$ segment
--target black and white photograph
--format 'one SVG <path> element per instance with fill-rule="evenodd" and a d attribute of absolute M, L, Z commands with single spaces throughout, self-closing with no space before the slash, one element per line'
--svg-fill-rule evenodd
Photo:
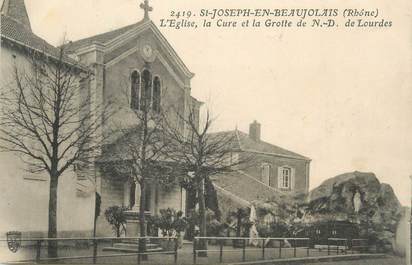
<path fill-rule="evenodd" d="M 266 264 L 365 265 L 406 265 L 411 263 L 412 113 L 412 2 L 405 0 L 291 1 L 213 0 L 1 0 L 0 37 L 0 264 L 41 264 L 244 265 Z"/>

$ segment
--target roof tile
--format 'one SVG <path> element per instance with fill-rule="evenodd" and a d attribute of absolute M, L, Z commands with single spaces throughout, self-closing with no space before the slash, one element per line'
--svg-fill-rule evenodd
<path fill-rule="evenodd" d="M 311 160 L 306 157 L 296 153 L 280 147 L 263 141 L 255 141 L 247 134 L 238 130 L 231 131 L 227 131 L 221 132 L 211 133 L 211 135 L 216 135 L 223 138 L 226 134 L 226 137 L 233 139 L 232 145 L 235 149 L 239 149 L 243 151 L 249 151 L 268 154 L 275 155 L 290 157 L 300 159 L 307 160 Z"/>
<path fill-rule="evenodd" d="M 30 19 L 29 19 L 24 0 L 4 0 L 3 4 L 1 8 L 1 12 L 2 14 L 11 18 L 17 21 L 26 27 L 31 31 Z"/>
<path fill-rule="evenodd" d="M 140 21 L 140 22 L 122 27 L 114 30 L 93 36 L 75 41 L 71 42 L 67 47 L 68 52 L 73 52 L 79 49 L 87 46 L 92 44 L 96 42 L 103 44 L 104 44 L 129 31 L 137 27 L 145 21 Z"/>
<path fill-rule="evenodd" d="M 1 37 L 7 39 L 11 41 L 29 48 L 54 57 L 55 58 L 59 58 L 61 53 L 60 49 L 48 43 L 48 42 L 36 35 L 28 28 L 21 23 L 12 18 L 5 15 L 1 14 L 0 29 L 0 33 Z M 78 65 L 76 61 L 68 57 L 64 57 L 65 62 L 66 62 Z"/>

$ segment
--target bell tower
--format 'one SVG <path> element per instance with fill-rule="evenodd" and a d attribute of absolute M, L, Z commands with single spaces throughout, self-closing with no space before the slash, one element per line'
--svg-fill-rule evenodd
<path fill-rule="evenodd" d="M 23 25 L 32 32 L 31 27 L 30 21 L 25 4 L 24 0 L 4 0 L 3 4 L 1 8 L 1 14 L 2 14 L 18 22 Z"/>

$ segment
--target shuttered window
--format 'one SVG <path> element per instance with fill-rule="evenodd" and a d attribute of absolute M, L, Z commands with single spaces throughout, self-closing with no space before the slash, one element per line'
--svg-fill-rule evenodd
<path fill-rule="evenodd" d="M 294 168 L 288 167 L 289 166 L 278 167 L 278 188 L 284 190 L 293 190 L 295 185 L 295 172 Z"/>

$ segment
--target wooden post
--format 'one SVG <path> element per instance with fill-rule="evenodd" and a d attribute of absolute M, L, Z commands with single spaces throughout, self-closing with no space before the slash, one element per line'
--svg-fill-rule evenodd
<path fill-rule="evenodd" d="M 281 258 L 282 250 L 282 246 L 283 242 L 284 241 L 280 240 L 279 249 L 279 258 Z"/>
<path fill-rule="evenodd" d="M 295 252 L 297 251 L 296 246 L 296 239 L 294 239 L 294 256 L 295 258 L 297 253 Z"/>
<path fill-rule="evenodd" d="M 262 239 L 262 258 L 264 261 L 265 257 L 265 239 Z"/>
<path fill-rule="evenodd" d="M 223 261 L 223 242 L 224 244 L 223 240 L 219 240 L 220 248 L 219 258 L 219 262 L 222 263 Z"/>
<path fill-rule="evenodd" d="M 36 263 L 39 263 L 41 258 L 41 247 L 42 241 L 40 240 L 37 241 L 36 252 Z"/>
<path fill-rule="evenodd" d="M 311 244 L 310 239 L 308 239 L 307 242 L 307 257 L 311 256 L 310 255 L 310 247 L 311 246 L 310 242 Z"/>
<path fill-rule="evenodd" d="M 242 257 L 242 261 L 245 261 L 246 251 L 246 239 L 243 239 L 243 246 Z"/>
<path fill-rule="evenodd" d="M 336 243 L 336 254 L 339 255 L 339 244 L 340 246 L 339 242 L 341 242 L 337 240 Z"/>
<path fill-rule="evenodd" d="M 348 246 L 348 239 L 345 240 L 345 245 L 344 250 L 345 256 L 347 254 Z"/>
<path fill-rule="evenodd" d="M 93 264 L 96 264 L 97 260 L 97 256 L 98 242 L 95 238 L 93 241 Z"/>
<path fill-rule="evenodd" d="M 178 238 L 175 238 L 174 241 L 175 242 L 174 249 L 174 263 L 175 265 L 177 264 L 178 254 Z"/>
<path fill-rule="evenodd" d="M 327 250 L 329 256 L 330 254 L 330 243 L 328 238 L 327 240 Z"/>
<path fill-rule="evenodd" d="M 194 238 L 193 241 L 193 264 L 196 265 L 197 260 L 196 257 L 197 259 L 196 244 L 196 238 Z"/>
<path fill-rule="evenodd" d="M 137 259 L 137 264 L 140 265 L 141 263 L 141 259 L 142 257 L 141 256 L 140 247 L 138 248 Z M 138 240 L 139 246 L 141 243 L 141 238 L 139 238 Z"/>
<path fill-rule="evenodd" d="M 354 254 L 354 241 L 355 240 L 351 239 L 351 253 Z"/>

